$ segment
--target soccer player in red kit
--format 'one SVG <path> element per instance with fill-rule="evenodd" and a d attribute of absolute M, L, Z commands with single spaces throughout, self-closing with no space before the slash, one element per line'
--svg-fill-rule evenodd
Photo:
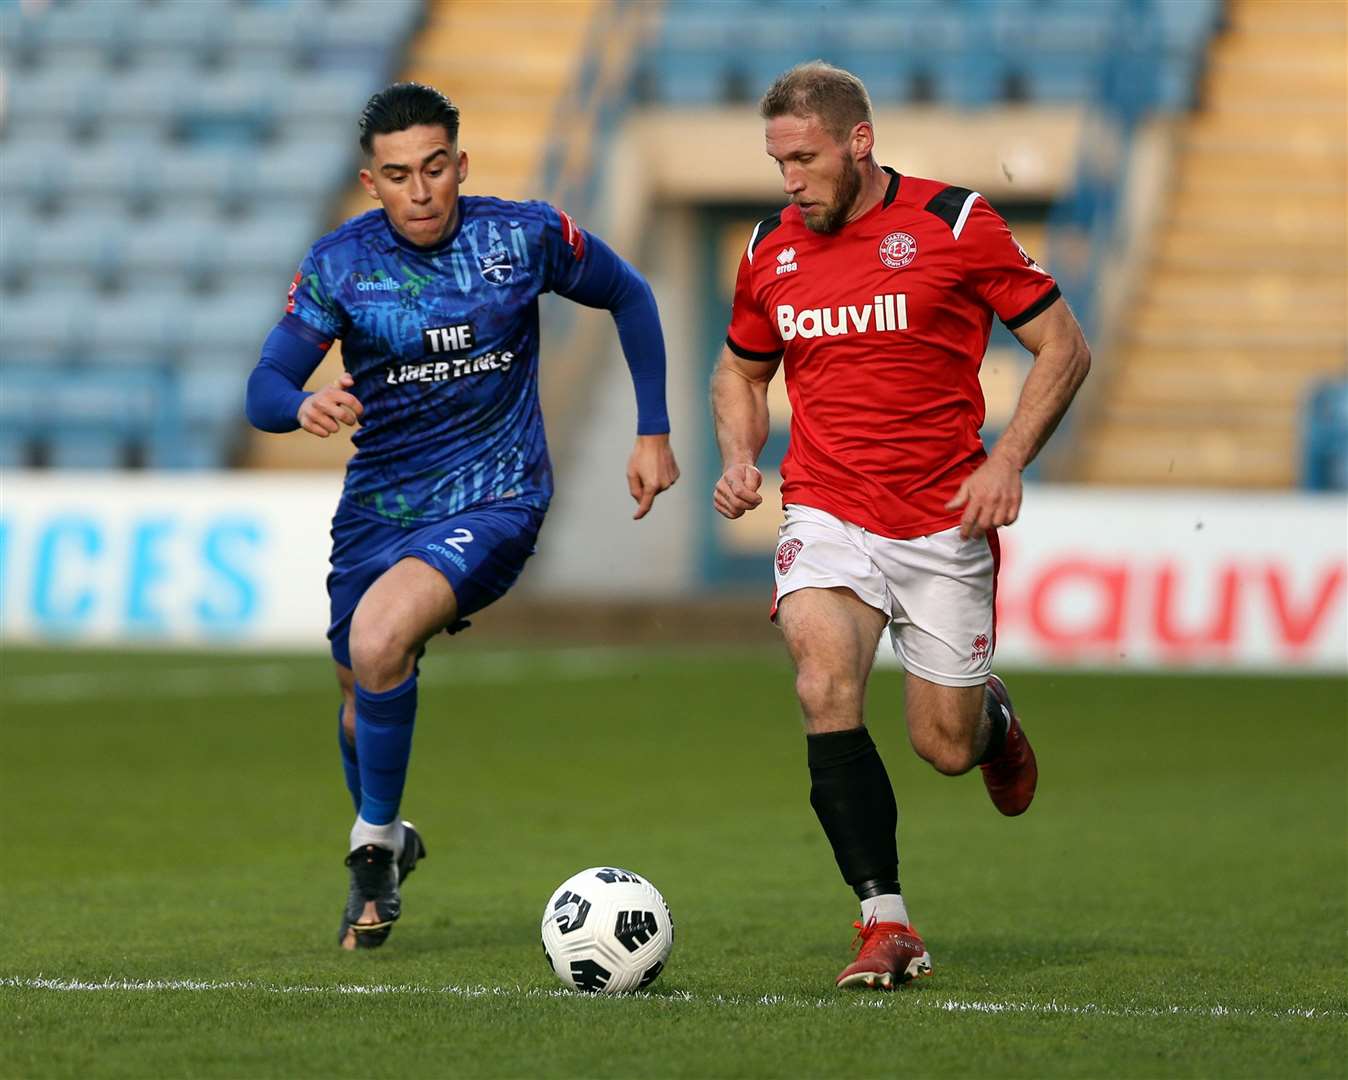
<path fill-rule="evenodd" d="M 930 955 L 912 925 L 899 885 L 894 791 L 862 716 L 865 686 L 880 636 L 887 629 L 906 671 L 905 712 L 910 740 L 918 755 L 949 776 L 980 766 L 993 804 L 1006 816 L 1024 813 L 1035 793 L 1038 766 L 1003 682 L 991 673 L 999 527 L 1014 523 L 1021 504 L 1021 474 L 1058 424 L 1090 367 L 1088 345 L 1053 279 L 1022 250 L 1001 218 L 976 191 L 897 173 L 875 162 L 871 105 L 860 79 L 815 61 L 792 69 L 777 80 L 761 101 L 767 152 L 780 169 L 790 205 L 754 228 L 740 263 L 728 336 L 713 381 L 713 408 L 724 471 L 713 492 L 715 509 L 732 520 L 762 503 L 757 458 L 769 433 L 767 386 L 783 361 L 792 413 L 789 449 L 782 466 L 785 517 L 775 555 L 775 615 L 796 669 L 796 690 L 805 719 L 812 802 L 844 878 L 860 898 L 859 955 L 837 978 L 837 985 L 889 988 L 931 971 Z M 985 414 L 978 373 L 995 314 L 1035 357 L 1012 420 L 989 454 L 978 436 Z"/>

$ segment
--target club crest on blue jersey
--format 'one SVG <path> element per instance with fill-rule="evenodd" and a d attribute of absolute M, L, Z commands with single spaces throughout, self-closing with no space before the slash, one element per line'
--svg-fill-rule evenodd
<path fill-rule="evenodd" d="M 513 276 L 513 267 L 510 254 L 504 246 L 494 247 L 486 253 L 478 256 L 480 271 L 484 279 L 493 285 L 502 286 L 510 282 Z"/>

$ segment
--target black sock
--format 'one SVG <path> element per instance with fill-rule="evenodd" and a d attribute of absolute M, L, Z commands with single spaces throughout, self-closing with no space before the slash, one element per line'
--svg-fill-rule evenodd
<path fill-rule="evenodd" d="M 868 730 L 864 726 L 851 730 L 806 736 L 811 783 L 810 801 L 829 840 L 843 878 L 861 898 L 888 893 L 899 893 L 896 833 L 897 809 L 891 782 Z"/>
<path fill-rule="evenodd" d="M 1009 727 L 1009 719 L 1003 711 L 1001 704 L 990 688 L 985 688 L 984 701 L 984 710 L 990 722 L 989 736 L 987 745 L 977 764 L 981 765 L 993 761 L 1000 756 L 1004 749 Z"/>

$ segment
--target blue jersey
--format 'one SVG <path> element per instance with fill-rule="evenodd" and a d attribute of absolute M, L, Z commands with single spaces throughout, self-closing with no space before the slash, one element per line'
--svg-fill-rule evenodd
<path fill-rule="evenodd" d="M 365 406 L 342 497 L 342 511 L 408 526 L 444 518 L 503 499 L 546 510 L 553 484 L 538 396 L 539 334 L 538 296 L 545 291 L 566 292 L 581 276 L 589 237 L 570 218 L 544 203 L 460 196 L 457 230 L 436 248 L 417 248 L 395 231 L 381 209 L 350 220 L 314 244 L 295 277 L 282 326 L 320 345 L 340 338 L 345 369 L 356 379 L 351 391 Z"/>

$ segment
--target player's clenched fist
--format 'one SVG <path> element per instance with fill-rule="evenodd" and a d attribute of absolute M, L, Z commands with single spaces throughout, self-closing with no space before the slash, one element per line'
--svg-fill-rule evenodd
<path fill-rule="evenodd" d="M 360 401 L 348 391 L 355 381 L 350 374 L 344 372 L 336 382 L 306 397 L 298 409 L 297 418 L 303 429 L 317 436 L 324 438 L 339 431 L 340 425 L 355 426 L 364 411 Z"/>
<path fill-rule="evenodd" d="M 762 504 L 762 496 L 757 492 L 762 483 L 762 474 L 754 465 L 738 464 L 727 468 L 715 486 L 713 500 L 716 510 L 728 519 L 736 519 L 746 512 Z"/>
<path fill-rule="evenodd" d="M 1017 521 L 1022 499 L 1021 474 L 1019 468 L 1004 459 L 995 450 L 984 463 L 963 481 L 955 497 L 945 505 L 948 510 L 965 509 L 960 524 L 960 534 L 963 539 L 980 538 L 990 529 L 1010 525 Z"/>

